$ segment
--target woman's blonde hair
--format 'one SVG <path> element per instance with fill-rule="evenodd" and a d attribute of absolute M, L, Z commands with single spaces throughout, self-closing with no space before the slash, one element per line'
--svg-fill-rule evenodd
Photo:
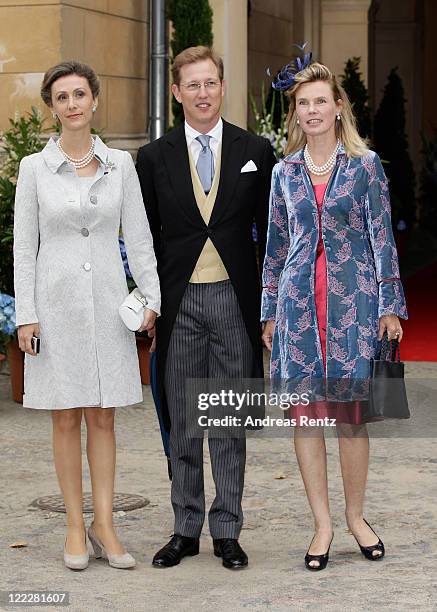
<path fill-rule="evenodd" d="M 293 86 L 286 93 L 290 103 L 286 122 L 288 133 L 288 139 L 285 151 L 286 155 L 294 153 L 302 148 L 306 143 L 306 137 L 304 132 L 297 122 L 296 103 L 296 95 L 299 88 L 302 84 L 320 81 L 329 83 L 335 101 L 342 100 L 341 119 L 336 121 L 336 134 L 345 149 L 348 156 L 352 158 L 364 155 L 368 152 L 367 142 L 358 133 L 355 119 L 350 102 L 344 89 L 337 81 L 335 75 L 324 65 L 316 62 L 311 64 L 296 74 Z"/>

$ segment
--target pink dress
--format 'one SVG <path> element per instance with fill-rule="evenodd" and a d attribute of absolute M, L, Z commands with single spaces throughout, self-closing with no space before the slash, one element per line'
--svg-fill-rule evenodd
<path fill-rule="evenodd" d="M 319 239 L 317 247 L 317 251 L 315 269 L 315 301 L 318 327 L 323 358 L 324 369 L 326 369 L 326 344 L 327 312 L 327 276 L 326 259 L 321 229 L 321 216 L 323 200 L 326 188 L 328 183 L 313 185 L 319 213 Z M 361 418 L 363 403 L 358 401 L 345 402 L 325 401 L 316 401 L 307 406 L 299 405 L 290 408 L 290 417 L 298 419 L 302 415 L 311 418 L 335 418 L 337 423 L 342 423 L 359 424 L 363 422 Z"/>
<path fill-rule="evenodd" d="M 313 185 L 319 212 L 319 239 L 317 247 L 317 252 L 315 270 L 315 298 L 318 327 L 323 357 L 324 369 L 326 368 L 326 336 L 327 314 L 327 277 L 326 260 L 321 229 L 321 215 L 323 200 L 327 185 L 327 183 Z"/>

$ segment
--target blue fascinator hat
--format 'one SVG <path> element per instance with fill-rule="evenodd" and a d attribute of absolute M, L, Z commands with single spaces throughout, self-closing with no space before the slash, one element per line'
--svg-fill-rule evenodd
<path fill-rule="evenodd" d="M 291 62 L 284 66 L 277 75 L 272 83 L 272 88 L 279 91 L 285 91 L 294 85 L 296 75 L 310 65 L 312 60 L 312 52 L 305 52 L 305 48 L 308 43 L 306 42 L 301 45 L 295 45 L 303 54 L 303 58 L 297 57 Z M 270 77 L 271 75 L 270 69 L 267 69 L 267 73 Z"/>

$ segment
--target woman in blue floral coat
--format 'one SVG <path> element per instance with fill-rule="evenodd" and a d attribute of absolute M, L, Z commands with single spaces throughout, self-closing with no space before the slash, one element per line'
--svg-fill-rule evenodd
<path fill-rule="evenodd" d="M 346 520 L 365 557 L 372 561 L 384 557 L 384 545 L 363 518 L 363 502 L 368 468 L 369 442 L 363 415 L 363 397 L 356 389 L 369 378 L 370 362 L 385 331 L 390 339 L 402 340 L 402 330 L 398 317 L 407 318 L 406 306 L 399 274 L 397 254 L 391 226 L 388 184 L 379 158 L 358 135 L 351 107 L 346 94 L 328 68 L 318 63 L 310 63 L 294 74 L 289 67 L 285 87 L 289 100 L 287 156 L 275 166 L 272 178 L 268 239 L 263 274 L 262 321 L 266 321 L 262 338 L 271 352 L 271 375 L 274 382 L 293 383 L 295 391 L 302 392 L 319 388 L 306 412 L 312 416 L 329 415 L 336 417 L 340 456 L 346 503 Z M 333 533 L 329 508 L 325 445 L 323 427 L 303 427 L 309 423 L 301 418 L 306 413 L 301 406 L 290 410 L 296 416 L 295 449 L 315 523 L 315 534 L 305 559 L 306 568 L 319 571 L 326 567 Z"/>

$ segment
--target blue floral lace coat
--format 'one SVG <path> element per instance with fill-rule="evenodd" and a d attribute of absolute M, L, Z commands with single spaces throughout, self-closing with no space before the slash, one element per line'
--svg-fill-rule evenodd
<path fill-rule="evenodd" d="M 303 149 L 286 157 L 273 168 L 267 246 L 263 272 L 262 321 L 276 319 L 271 358 L 271 378 L 306 380 L 325 377 L 329 380 L 368 378 L 370 359 L 376 354 L 379 317 L 393 313 L 406 319 L 407 313 L 402 285 L 400 280 L 397 253 L 392 230 L 388 183 L 378 155 L 370 150 L 364 157 L 349 158 L 341 145 L 335 166 L 326 190 L 322 208 L 321 227 L 327 264 L 327 355 L 325 373 L 317 323 L 314 291 L 316 254 L 319 235 L 319 215 L 313 187 L 304 164 Z"/>

